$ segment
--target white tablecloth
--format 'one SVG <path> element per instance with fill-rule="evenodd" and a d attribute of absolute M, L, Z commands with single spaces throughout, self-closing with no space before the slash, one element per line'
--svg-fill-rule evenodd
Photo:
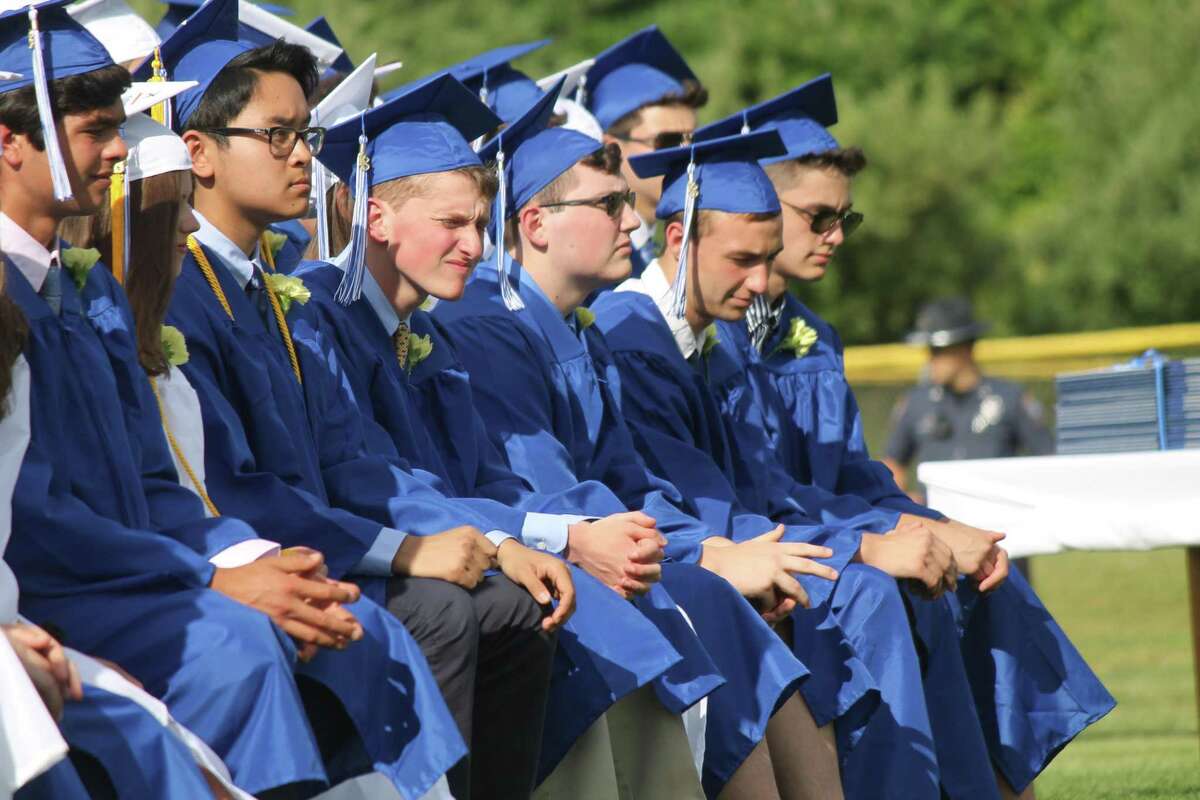
<path fill-rule="evenodd" d="M 1060 552 L 1067 549 L 1108 550 L 1136 550 L 1200 544 L 1200 450 L 1069 456 L 1054 456 L 923 463 L 917 474 L 928 490 L 928 505 L 957 520 L 1009 534 L 1003 545 L 1013 557 Z"/>

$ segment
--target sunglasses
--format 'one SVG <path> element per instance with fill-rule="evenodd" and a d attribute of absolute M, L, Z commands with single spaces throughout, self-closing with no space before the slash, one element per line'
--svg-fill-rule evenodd
<path fill-rule="evenodd" d="M 810 220 L 810 229 L 814 234 L 823 235 L 829 233 L 839 226 L 841 227 L 843 236 L 848 237 L 861 226 L 865 216 L 862 213 L 850 210 L 840 211 L 829 208 L 824 208 L 818 211 L 812 211 L 787 202 L 783 203 Z"/>
<path fill-rule="evenodd" d="M 204 129 L 204 132 L 221 136 L 239 135 L 252 135 L 265 137 L 272 154 L 277 157 L 290 156 L 299 140 L 303 139 L 314 158 L 321 152 L 327 130 L 322 127 L 311 127 L 300 129 L 283 126 L 275 126 L 267 128 L 228 127 Z"/>
<path fill-rule="evenodd" d="M 654 150 L 668 149 L 682 146 L 691 143 L 693 139 L 693 133 L 689 131 L 660 132 L 652 137 L 637 137 L 621 136 L 615 137 L 622 141 L 628 141 L 642 144 Z"/>
<path fill-rule="evenodd" d="M 612 192 L 597 198 L 561 201 L 553 203 L 542 204 L 543 208 L 579 206 L 588 206 L 602 209 L 611 219 L 619 219 L 625 207 L 635 208 L 636 195 L 633 191 L 627 190 L 622 192 Z"/>

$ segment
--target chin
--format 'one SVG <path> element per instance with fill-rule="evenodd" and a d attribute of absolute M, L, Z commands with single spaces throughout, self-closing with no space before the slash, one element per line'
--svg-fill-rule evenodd
<path fill-rule="evenodd" d="M 721 313 L 718 314 L 717 318 L 723 321 L 730 322 L 738 322 L 744 319 L 748 311 L 748 308 L 732 307 L 727 307 L 721 308 Z"/>
<path fill-rule="evenodd" d="M 465 280 L 447 280 L 429 290 L 428 294 L 442 301 L 452 302 L 460 299 L 464 293 L 467 281 Z"/>

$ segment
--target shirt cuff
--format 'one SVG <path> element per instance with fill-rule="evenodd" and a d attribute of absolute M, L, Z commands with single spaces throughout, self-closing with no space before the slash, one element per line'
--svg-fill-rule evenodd
<path fill-rule="evenodd" d="M 278 555 L 281 549 L 279 544 L 265 539 L 250 539 L 236 544 L 222 550 L 209 559 L 209 563 L 218 568 L 227 569 L 244 566 L 264 557 Z"/>
<path fill-rule="evenodd" d="M 505 541 L 509 539 L 514 539 L 517 538 L 505 532 L 497 530 L 493 530 L 485 534 L 485 536 L 497 549 Z"/>
<path fill-rule="evenodd" d="M 352 572 L 365 576 L 384 577 L 389 577 L 393 575 L 393 564 L 396 553 L 407 536 L 407 534 L 391 528 L 383 527 L 380 531 L 375 541 Z"/>
<path fill-rule="evenodd" d="M 540 551 L 555 553 L 561 553 L 566 549 L 568 542 L 568 529 L 573 524 L 594 519 L 588 516 L 528 512 L 522 529 L 521 538 L 525 544 Z"/>

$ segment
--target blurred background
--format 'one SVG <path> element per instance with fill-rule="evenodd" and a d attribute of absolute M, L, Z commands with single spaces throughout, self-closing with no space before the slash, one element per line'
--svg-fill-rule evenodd
<path fill-rule="evenodd" d="M 367 0 L 275 0 L 295 9 L 298 24 L 324 13 L 355 60 L 371 53 L 406 64 L 384 90 L 499 45 L 550 37 L 554 44 L 515 63 L 534 79 L 573 64 L 647 24 L 658 23 L 711 91 L 702 124 L 830 70 L 834 75 L 841 119 L 834 132 L 842 143 L 863 146 L 871 164 L 855 183 L 855 204 L 867 221 L 840 252 L 823 283 L 798 289 L 804 301 L 837 326 L 848 348 L 847 367 L 866 415 L 868 439 L 877 452 L 883 447 L 890 410 L 899 393 L 916 379 L 923 354 L 852 347 L 900 342 L 920 306 L 932 298 L 965 293 L 997 337 L 1012 337 L 1002 364 L 983 358 L 984 367 L 1024 381 L 1053 413 L 1053 374 L 1064 369 L 1115 362 L 1153 345 L 1177 355 L 1200 354 L 1200 313 L 1200 1 L 1180 0 L 843 0 L 839 2 L 680 0 L 526 0 L 522 2 Z M 1116 711 L 1065 752 L 1038 782 L 1039 798 L 1200 798 L 1200 765 L 1183 553 L 1176 549 L 1146 553 L 1074 553 L 1033 559 L 1036 587 L 1121 703 Z M 152 23 L 163 13 L 155 0 L 133 0 Z M 1095 336 L 1063 340 L 1022 337 L 1096 331 Z M 1156 325 L 1151 332 L 1104 333 Z"/>

